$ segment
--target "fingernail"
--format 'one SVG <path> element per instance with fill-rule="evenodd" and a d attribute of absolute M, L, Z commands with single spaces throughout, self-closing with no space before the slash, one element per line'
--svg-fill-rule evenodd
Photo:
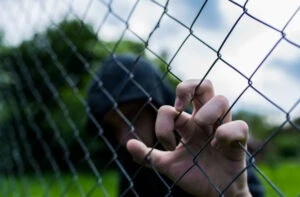
<path fill-rule="evenodd" d="M 221 146 L 220 145 L 216 138 L 214 138 L 211 142 L 211 146 L 215 148 L 216 149 L 217 149 Z"/>
<path fill-rule="evenodd" d="M 183 104 L 179 98 L 176 98 L 175 101 L 175 109 L 178 111 L 182 111 L 183 109 Z"/>

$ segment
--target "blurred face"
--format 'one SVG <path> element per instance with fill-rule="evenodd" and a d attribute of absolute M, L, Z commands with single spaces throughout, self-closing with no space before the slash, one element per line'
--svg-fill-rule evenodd
<path fill-rule="evenodd" d="M 146 145 L 151 146 L 154 144 L 155 134 L 154 127 L 155 129 L 155 122 L 156 114 L 155 110 L 148 106 L 143 108 L 143 103 L 140 101 L 134 101 L 129 103 L 123 104 L 119 106 L 119 110 L 121 111 L 124 116 L 118 114 L 116 110 L 113 110 L 107 113 L 104 119 L 104 124 L 109 126 L 110 130 L 105 132 L 112 132 L 113 135 L 118 144 L 119 144 L 123 147 L 125 147 L 128 140 L 133 138 L 142 140 Z"/>

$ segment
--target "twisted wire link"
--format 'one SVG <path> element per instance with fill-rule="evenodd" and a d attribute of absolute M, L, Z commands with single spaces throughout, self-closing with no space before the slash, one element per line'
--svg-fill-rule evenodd
<path fill-rule="evenodd" d="M 178 83 L 182 81 L 182 77 L 176 70 L 177 59 L 183 52 L 190 41 L 197 42 L 208 51 L 215 54 L 210 64 L 201 76 L 194 93 L 208 77 L 218 68 L 218 64 L 222 64 L 243 79 L 246 84 L 236 96 L 226 112 L 219 118 L 215 125 L 222 125 L 224 119 L 249 92 L 253 93 L 278 111 L 285 117 L 268 135 L 256 149 L 250 153 L 245 146 L 239 143 L 240 148 L 247 154 L 247 164 L 224 188 L 220 188 L 204 169 L 200 162 L 203 151 L 209 146 L 215 134 L 210 135 L 196 153 L 181 138 L 178 131 L 174 131 L 177 142 L 182 144 L 193 158 L 192 165 L 187 167 L 187 170 L 171 183 L 162 176 L 149 159 L 154 149 L 161 146 L 160 142 L 156 141 L 146 156 L 145 160 L 168 192 L 163 196 L 172 196 L 174 188 L 191 170 L 196 168 L 206 179 L 219 196 L 225 196 L 226 192 L 242 174 L 251 167 L 265 183 L 279 196 L 285 196 L 284 192 L 258 167 L 255 159 L 266 150 L 268 145 L 284 132 L 285 127 L 290 127 L 299 134 L 300 126 L 295 120 L 294 113 L 300 105 L 300 97 L 293 103 L 289 103 L 289 108 L 283 107 L 274 97 L 270 96 L 256 83 L 255 76 L 259 75 L 264 67 L 274 54 L 281 44 L 287 44 L 295 50 L 300 50 L 300 44 L 286 33 L 287 29 L 300 13 L 300 4 L 290 16 L 282 28 L 275 26 L 249 10 L 249 0 L 242 3 L 230 0 L 227 3 L 239 10 L 239 14 L 218 45 L 213 45 L 206 37 L 196 30 L 197 22 L 203 19 L 210 2 L 205 0 L 200 3 L 192 20 L 188 23 L 170 11 L 171 0 L 160 1 L 150 0 L 146 2 L 160 10 L 153 27 L 146 35 L 140 34 L 138 30 L 134 28 L 133 20 L 134 16 L 145 2 L 141 0 L 132 0 L 125 16 L 117 8 L 119 0 L 87 0 L 82 3 L 82 8 L 75 8 L 77 1 L 73 0 L 54 1 L 49 10 L 49 2 L 37 1 L 22 1 L 15 3 L 16 7 L 0 6 L 0 25 L 4 24 L 17 31 L 24 31 L 19 23 L 19 18 L 28 23 L 28 28 L 35 32 L 33 46 L 14 47 L 14 54 L 10 57 L 6 57 L 4 51 L 2 56 L 1 40 L 0 36 L 0 71 L 12 77 L 12 84 L 0 80 L 0 114 L 2 110 L 1 105 L 5 105 L 10 119 L 6 124 L 2 124 L 2 114 L 0 118 L 0 152 L 0 157 L 4 162 L 0 166 L 0 184 L 6 187 L 0 191 L 1 196 L 32 196 L 30 179 L 33 175 L 43 191 L 43 196 L 50 196 L 58 183 L 60 196 L 68 196 L 75 189 L 79 195 L 83 197 L 97 195 L 110 196 L 109 188 L 105 184 L 104 174 L 113 166 L 118 168 L 119 176 L 125 177 L 128 187 L 118 196 L 126 196 L 130 191 L 135 196 L 141 196 L 135 189 L 135 179 L 145 168 L 141 166 L 130 174 L 123 164 L 119 154 L 123 148 L 120 144 L 114 145 L 106 135 L 105 128 L 92 113 L 80 85 L 81 79 L 76 78 L 73 73 L 69 73 L 67 66 L 72 63 L 73 58 L 77 60 L 82 70 L 81 74 L 96 82 L 100 90 L 112 104 L 111 110 L 117 114 L 128 128 L 126 137 L 133 136 L 137 139 L 141 138 L 135 130 L 135 125 L 148 106 L 157 113 L 158 109 L 151 96 L 152 92 L 147 91 L 134 77 L 133 70 L 141 58 L 154 59 L 162 65 L 163 73 L 160 81 L 155 81 L 155 87 L 159 88 L 162 83 L 172 78 Z M 229 58 L 224 54 L 244 20 L 250 20 L 277 35 L 268 51 L 248 75 Z M 99 64 L 103 58 L 92 56 L 98 50 L 102 50 L 106 57 L 111 57 L 116 65 L 128 75 L 128 80 L 120 87 L 121 93 L 125 94 L 125 88 L 129 83 L 136 87 L 147 99 L 136 112 L 131 120 L 121 109 L 117 99 L 109 89 L 105 88 L 101 79 L 96 71 L 95 64 Z M 95 4 L 105 7 L 101 16 L 92 27 L 93 36 L 89 44 L 89 56 L 82 51 L 78 45 L 60 26 L 60 21 L 76 20 L 80 24 L 79 31 L 74 33 L 80 40 L 89 22 L 88 18 Z M 152 47 L 164 26 L 166 21 L 173 24 L 184 32 L 182 38 L 176 40 L 176 48 L 166 57 Z M 48 21 L 50 27 L 58 33 L 59 40 L 68 48 L 62 57 L 49 36 L 39 30 L 36 26 L 29 9 L 31 6 L 41 10 Z M 132 70 L 128 68 L 119 61 L 117 56 L 122 50 L 123 43 L 127 42 L 131 38 L 140 45 Z M 74 100 L 83 110 L 82 118 L 76 118 L 57 81 L 62 79 L 66 91 L 70 91 Z M 121 32 L 116 32 L 117 37 L 113 42 L 104 40 L 102 36 L 110 24 L 110 20 L 114 20 L 121 28 Z M 109 153 L 110 157 L 104 164 L 102 170 L 98 165 L 97 157 L 101 159 L 97 151 L 91 146 L 101 143 Z M 80 125 L 88 119 L 97 128 L 97 133 L 87 137 Z M 63 118 L 63 122 L 70 131 L 71 137 L 67 138 L 65 132 L 58 121 L 53 110 L 54 105 Z M 45 66 L 43 60 L 46 56 L 60 79 L 54 78 Z M 59 21 L 51 12 L 57 8 L 60 4 L 66 8 Z M 84 173 L 90 173 L 93 178 L 93 182 L 86 186 L 80 180 Z M 47 102 L 40 85 L 51 94 L 51 104 Z M 44 58 L 36 54 L 36 47 L 43 51 Z M 71 182 L 65 179 L 65 173 L 71 174 Z M 61 151 L 61 159 L 57 155 L 57 148 Z M 46 121 L 49 127 L 45 127 L 40 123 Z M 36 84 L 36 76 L 40 79 L 40 84 Z M 39 112 L 44 117 L 36 117 Z M 42 156 L 38 156 L 37 152 L 42 152 Z M 194 94 L 191 103 L 196 99 Z M 42 150 L 34 150 L 37 146 Z M 51 133 L 44 132 L 47 128 Z M 175 119 L 181 116 L 181 111 Z M 19 37 L 15 31 L 14 36 Z M 70 144 L 70 138 L 74 144 Z"/>

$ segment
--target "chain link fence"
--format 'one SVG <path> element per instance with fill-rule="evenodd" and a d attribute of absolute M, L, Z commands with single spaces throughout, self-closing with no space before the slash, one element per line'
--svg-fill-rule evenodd
<path fill-rule="evenodd" d="M 231 111 L 234 119 L 243 119 L 249 124 L 250 136 L 247 149 L 241 145 L 247 155 L 247 166 L 243 171 L 251 169 L 263 188 L 265 196 L 299 196 L 300 192 L 297 185 L 299 181 L 300 97 L 299 91 L 300 67 L 300 6 L 298 1 L 281 2 L 265 1 L 214 1 L 98 0 L 49 0 L 45 1 L 31 0 L 0 1 L 0 183 L 1 187 L 0 196 L 152 196 L 142 191 L 154 187 L 159 190 L 161 196 L 186 196 L 176 185 L 188 173 L 190 168 L 175 181 L 170 181 L 153 167 L 149 169 L 134 163 L 130 155 L 126 152 L 122 143 L 133 136 L 144 141 L 154 139 L 149 143 L 153 148 L 164 149 L 154 136 L 154 131 L 149 137 L 135 129 L 140 122 L 142 128 L 153 128 L 142 121 L 143 114 L 149 114 L 154 120 L 159 106 L 165 104 L 173 105 L 176 85 L 182 81 L 193 78 L 199 79 L 199 83 L 195 90 L 208 79 L 213 83 L 216 93 L 224 95 L 228 98 L 230 105 L 224 116 Z M 195 164 L 199 172 L 205 176 L 219 196 L 226 195 L 226 191 L 243 172 L 238 175 L 224 188 L 218 188 L 203 168 Z M 125 125 L 125 133 L 118 134 L 110 124 L 107 115 L 100 114 L 99 110 L 105 111 L 114 117 L 117 125 Z M 123 104 L 130 100 L 128 85 L 133 88 L 140 99 L 133 101 L 129 107 Z M 208 138 L 206 144 L 193 157 L 194 161 L 206 149 L 212 138 Z M 119 59 L 121 54 L 131 54 L 130 63 Z M 153 66 L 158 74 L 152 77 L 151 71 L 146 70 L 145 64 Z M 164 93 L 156 93 L 164 84 L 168 84 Z M 170 93 L 168 99 L 158 102 L 166 92 Z M 106 109 L 98 109 L 98 103 L 106 105 Z M 119 89 L 106 88 L 117 84 Z M 110 72 L 109 76 L 99 73 L 100 68 L 103 73 Z M 137 69 L 140 65 L 145 66 L 141 71 Z M 178 135 L 177 143 L 183 143 Z M 147 84 L 151 84 L 155 89 L 148 88 Z M 96 91 L 94 99 L 92 90 Z"/>

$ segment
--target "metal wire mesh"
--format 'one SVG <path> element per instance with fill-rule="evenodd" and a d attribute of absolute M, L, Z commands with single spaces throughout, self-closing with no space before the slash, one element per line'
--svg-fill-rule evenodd
<path fill-rule="evenodd" d="M 272 158 L 272 152 L 289 134 L 296 142 L 299 138 L 300 97 L 299 92 L 299 56 L 300 50 L 299 29 L 300 7 L 299 2 L 284 2 L 290 10 L 280 12 L 283 7 L 279 8 L 280 21 L 276 23 L 261 12 L 259 3 L 255 4 L 254 0 L 246 1 L 188 1 L 184 2 L 151 0 L 147 1 L 89 0 L 83 1 L 67 0 L 57 1 L 53 0 L 43 1 L 0 1 L 0 27 L 4 34 L 0 38 L 0 151 L 1 155 L 0 172 L 1 196 L 142 196 L 135 188 L 136 184 L 135 180 L 146 168 L 141 166 L 135 166 L 134 170 L 129 170 L 122 160 L 122 144 L 113 142 L 107 131 L 111 130 L 96 117 L 87 100 L 90 81 L 95 81 L 99 90 L 106 98 L 111 106 L 108 111 L 115 112 L 127 127 L 127 136 L 132 135 L 139 139 L 139 134 L 135 129 L 135 125 L 141 115 L 150 108 L 157 112 L 159 106 L 153 100 L 152 94 L 136 80 L 133 71 L 118 61 L 118 54 L 135 53 L 135 65 L 144 57 L 156 65 L 163 72 L 159 80 L 153 82 L 158 88 L 161 83 L 169 82 L 173 86 L 186 79 L 193 78 L 200 79 L 197 89 L 206 78 L 216 83 L 216 91 L 229 97 L 230 106 L 227 112 L 219 119 L 220 123 L 229 112 L 237 113 L 243 109 L 266 114 L 265 122 L 273 122 L 272 126 L 252 133 L 260 142 L 250 151 L 241 145 L 248 157 L 247 167 L 240 172 L 225 188 L 219 188 L 201 166 L 197 164 L 197 159 L 210 143 L 212 136 L 208 137 L 207 141 L 195 155 L 192 150 L 194 164 L 174 182 L 168 180 L 153 167 L 150 169 L 164 189 L 160 196 L 172 196 L 177 183 L 195 166 L 205 176 L 219 196 L 223 196 L 240 175 L 249 168 L 253 168 L 270 196 L 287 196 L 283 187 L 270 178 L 255 160 L 260 160 L 266 166 L 284 163 L 284 159 Z M 136 108 L 132 108 L 133 118 L 129 119 L 118 101 L 118 97 L 109 89 L 105 88 L 97 70 L 106 57 L 111 57 L 119 68 L 129 76 L 127 83 L 131 83 L 146 99 Z M 299 146 L 283 149 L 284 155 L 293 154 L 292 159 L 299 156 Z M 227 23 L 221 18 L 220 4 L 229 17 Z M 267 2 L 267 8 L 272 9 L 273 2 Z M 92 125 L 94 132 L 89 131 L 88 122 Z M 119 184 L 126 185 L 125 189 L 120 190 Z M 162 146 L 156 141 L 153 148 Z M 176 139 L 189 149 L 180 138 Z M 294 171 L 284 175 L 289 178 Z M 249 119 L 250 131 L 253 123 Z M 280 68 L 280 74 L 274 72 Z M 120 79 L 110 79 L 116 82 Z"/>

